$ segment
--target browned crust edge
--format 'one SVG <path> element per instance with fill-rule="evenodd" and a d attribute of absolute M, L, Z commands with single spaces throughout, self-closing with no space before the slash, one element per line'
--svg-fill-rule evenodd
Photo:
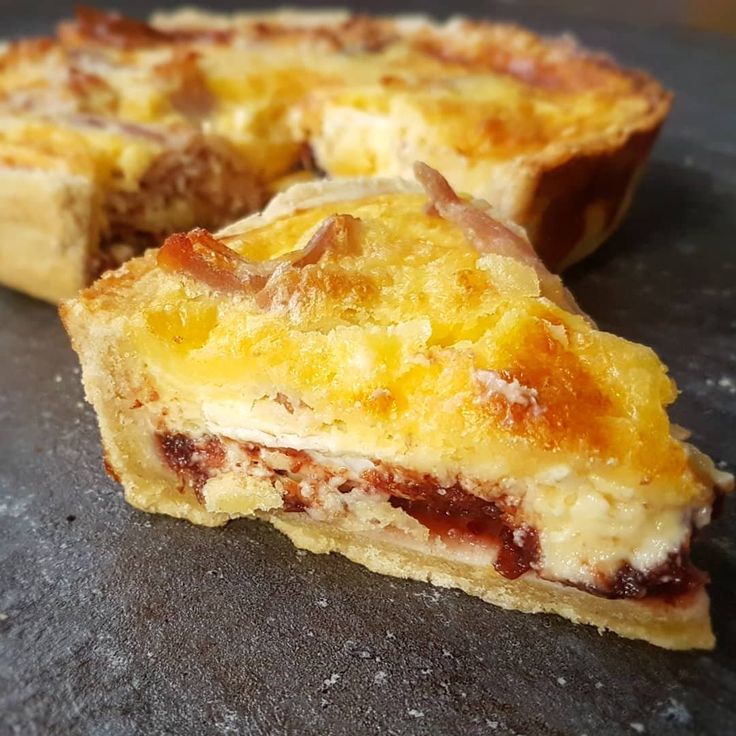
<path fill-rule="evenodd" d="M 582 151 L 567 158 L 541 168 L 531 189 L 527 206 L 517 218 L 525 227 L 536 250 L 549 268 L 559 272 L 593 252 L 619 225 L 627 211 L 640 175 L 666 116 L 669 102 L 667 108 L 644 129 L 633 131 L 618 145 Z"/>

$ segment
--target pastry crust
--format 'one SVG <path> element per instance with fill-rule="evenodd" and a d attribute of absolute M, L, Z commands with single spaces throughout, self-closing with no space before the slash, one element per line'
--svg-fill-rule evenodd
<path fill-rule="evenodd" d="M 480 566 L 430 555 L 364 534 L 349 532 L 310 519 L 307 515 L 281 512 L 281 494 L 273 480 L 259 479 L 257 488 L 245 473 L 231 477 L 235 500 L 231 508 L 221 502 L 216 511 L 203 508 L 192 492 L 182 492 L 173 477 L 163 468 L 153 445 L 141 439 L 150 435 L 156 424 L 157 396 L 148 392 L 149 404 L 130 410 L 139 397 L 146 398 L 146 390 L 136 385 L 137 367 L 113 351 L 101 351 L 98 346 L 106 343 L 115 327 L 92 319 L 89 309 L 106 311 L 106 296 L 83 307 L 77 302 L 64 304 L 60 312 L 81 360 L 87 397 L 97 411 L 108 471 L 123 485 L 127 502 L 143 511 L 161 513 L 205 526 L 221 526 L 233 518 L 253 515 L 272 524 L 298 547 L 316 554 L 336 552 L 376 573 L 424 581 L 441 587 L 456 588 L 505 609 L 536 613 L 554 613 L 576 623 L 587 624 L 633 639 L 643 639 L 666 649 L 710 649 L 716 644 L 710 624 L 708 596 L 701 587 L 686 598 L 679 598 L 676 605 L 658 601 L 610 600 L 593 596 L 576 589 L 527 577 L 509 581 L 488 565 Z M 125 291 L 125 283 L 135 281 L 136 272 L 145 268 L 144 259 L 138 259 L 119 269 L 125 272 L 104 277 L 99 284 L 108 295 Z"/>
<path fill-rule="evenodd" d="M 173 272 L 166 259 L 182 236 L 108 274 L 60 308 L 63 321 L 81 358 L 86 395 L 97 411 L 108 470 L 123 484 L 127 500 L 136 507 L 215 527 L 239 516 L 260 516 L 288 535 L 297 545 L 318 553 L 337 551 L 375 571 L 455 587 L 505 608 L 550 613 L 676 650 L 714 646 L 702 578 L 665 595 L 650 594 L 635 566 L 656 576 L 654 586 L 686 573 L 682 565 L 660 572 L 662 545 L 680 561 L 692 534 L 684 519 L 707 524 L 715 486 L 728 491 L 733 480 L 671 435 L 663 406 L 675 393 L 651 352 L 593 330 L 558 291 L 543 297 L 533 268 L 505 255 L 481 293 L 498 293 L 504 317 L 525 324 L 525 312 L 549 327 L 545 349 L 520 332 L 505 349 L 500 334 L 492 345 L 498 360 L 530 365 L 542 350 L 553 348 L 539 374 L 520 373 L 522 380 L 495 370 L 453 373 L 453 362 L 467 355 L 474 338 L 464 331 L 486 307 L 473 304 L 472 290 L 442 315 L 456 325 L 437 350 L 396 355 L 395 341 L 384 344 L 372 361 L 368 348 L 380 331 L 376 316 L 391 308 L 392 335 L 415 339 L 406 327 L 436 311 L 426 305 L 427 287 L 404 286 L 413 299 L 394 304 L 386 291 L 381 302 L 365 291 L 366 305 L 346 294 L 334 268 L 343 264 L 354 287 L 365 273 L 389 269 L 394 282 L 407 258 L 401 242 L 403 228 L 410 228 L 412 244 L 437 237 L 441 225 L 413 183 L 370 179 L 302 184 L 274 199 L 266 210 L 220 232 L 220 242 L 230 244 L 205 267 Z M 399 504 L 407 488 L 439 488 L 437 496 L 457 495 L 464 504 L 504 503 L 521 489 L 504 520 L 518 555 L 541 551 L 538 567 L 499 568 L 484 546 L 456 547 Z M 283 267 L 270 272 L 286 278 L 306 252 L 315 258 L 302 267 L 309 290 L 293 292 L 287 316 L 247 295 L 230 293 L 231 280 L 216 284 L 229 250 L 241 243 L 259 255 L 261 269 L 272 259 Z M 419 262 L 404 275 L 419 278 L 442 256 L 448 263 L 428 288 L 451 293 L 455 279 L 468 286 L 483 277 L 488 260 L 463 261 L 474 252 L 462 235 L 448 226 L 432 251 L 415 247 L 408 255 Z M 304 233 L 323 232 L 333 213 L 358 218 L 361 244 L 336 240 L 337 253 L 316 255 L 304 245 Z M 617 368 L 607 371 L 597 351 L 569 401 L 557 395 L 562 373 L 576 370 L 571 353 L 599 341 Z M 315 364 L 311 339 L 337 334 L 349 328 L 350 375 L 345 403 L 330 363 L 343 367 L 339 343 L 319 348 Z M 572 578 L 568 559 L 604 558 L 609 549 L 612 568 L 597 567 L 595 576 Z M 512 224 L 495 222 L 494 231 L 507 248 L 524 242 Z M 411 421 L 411 409 L 420 403 L 442 418 L 437 428 L 429 420 Z M 606 394 L 637 399 L 635 410 L 607 404 Z M 296 337 L 289 350 L 278 345 L 285 323 L 293 324 Z M 623 572 L 622 584 L 595 589 L 599 577 Z M 421 371 L 438 367 L 426 394 L 418 391 Z M 360 388 L 364 371 L 380 371 L 382 384 Z M 555 344 L 564 345 L 565 372 L 554 369 Z M 601 435 L 589 421 L 604 421 L 607 411 L 614 419 Z M 403 410 L 392 409 L 392 391 L 407 398 Z M 558 552 L 547 528 L 558 538 L 576 532 Z M 352 325 L 330 323 L 335 314 Z M 581 516 L 566 517 L 569 508 L 578 508 Z M 320 296 L 320 283 L 334 291 Z M 247 346 L 235 363 L 227 360 Z M 461 391 L 475 392 L 464 403 Z M 499 472 L 488 461 L 505 463 Z"/>
<path fill-rule="evenodd" d="M 28 40 L 11 45 L 0 60 L 0 108 L 18 119 L 39 120 L 94 141 L 94 154 L 83 171 L 73 170 L 64 195 L 75 213 L 91 207 L 89 228 L 82 222 L 73 237 L 68 225 L 50 228 L 43 246 L 35 222 L 14 229 L 21 239 L 0 262 L 0 282 L 54 302 L 71 295 L 103 267 L 110 267 L 171 231 L 198 225 L 213 227 L 259 206 L 290 177 L 316 174 L 410 177 L 415 159 L 441 169 L 456 189 L 491 201 L 498 216 L 520 223 L 549 267 L 559 271 L 592 252 L 620 223 L 670 104 L 670 95 L 654 79 L 579 48 L 570 38 L 545 40 L 516 26 L 454 18 L 441 25 L 421 16 L 364 17 L 342 12 L 281 11 L 224 15 L 184 10 L 155 15 L 149 27 L 100 13 L 61 25 L 59 40 Z M 178 206 L 168 206 L 181 188 L 205 188 L 201 175 L 159 195 L 156 190 L 174 175 L 158 176 L 161 164 L 151 164 L 152 175 L 137 161 L 153 154 L 131 149 L 155 146 L 161 131 L 180 131 L 182 126 L 192 134 L 206 132 L 207 163 L 214 176 L 230 160 L 247 188 L 233 203 L 226 196 L 182 198 Z M 39 188 L 55 201 L 60 173 L 72 155 L 63 145 L 51 154 L 61 166 L 34 168 Z M 245 77 L 235 82 L 227 75 L 239 64 L 248 69 L 263 65 L 260 75 L 265 91 L 260 99 Z M 36 135 L 19 160 L 0 153 L 8 171 L 26 168 L 44 135 Z M 100 144 L 100 123 L 117 127 L 122 140 Z M 228 174 L 208 190 L 231 191 L 234 174 Z M 181 217 L 181 209 L 197 204 L 196 224 Z M 115 75 L 95 57 L 101 50 L 114 61 Z M 181 165 L 188 170 L 198 164 L 181 149 Z M 12 192 L 0 201 L 0 211 L 12 209 Z M 216 155 L 228 141 L 236 147 L 225 157 Z M 45 64 L 55 81 L 45 90 Z M 109 187 L 122 176 L 126 182 L 111 193 Z M 58 68 L 66 69 L 68 80 L 60 84 Z M 59 274 L 52 285 L 47 273 Z M 214 129 L 220 141 L 208 139 Z"/>
<path fill-rule="evenodd" d="M 608 630 L 626 638 L 643 639 L 660 647 L 677 650 L 714 648 L 715 640 L 710 627 L 708 598 L 704 590 L 695 591 L 687 602 L 679 601 L 677 606 L 628 600 L 609 600 L 592 596 L 576 589 L 548 583 L 529 576 L 509 581 L 489 566 L 481 567 L 457 561 L 443 560 L 410 550 L 349 534 L 303 517 L 281 513 L 261 513 L 260 515 L 289 537 L 296 546 L 316 554 L 336 552 L 374 572 L 398 577 L 423 581 L 441 587 L 456 588 L 502 608 L 530 613 L 555 613 L 575 623 L 593 625 L 602 632 Z"/>
<path fill-rule="evenodd" d="M 89 179 L 69 174 L 1 167 L 0 172 L 0 277 L 5 284 L 39 298 L 55 302 L 72 294 L 84 286 L 87 280 L 90 255 L 95 252 L 98 234 L 96 192 Z"/>

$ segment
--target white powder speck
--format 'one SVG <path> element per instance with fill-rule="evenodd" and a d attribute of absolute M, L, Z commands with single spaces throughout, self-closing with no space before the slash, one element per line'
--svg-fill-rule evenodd
<path fill-rule="evenodd" d="M 329 607 L 328 606 L 328 601 L 324 598 L 319 598 L 315 603 L 318 607 L 325 608 Z"/>
<path fill-rule="evenodd" d="M 385 683 L 387 679 L 387 674 L 384 670 L 379 670 L 374 676 L 373 680 L 375 684 L 380 685 Z"/>
<path fill-rule="evenodd" d="M 644 725 L 638 722 L 633 722 L 629 724 L 631 728 L 635 731 L 640 734 L 645 732 L 645 728 Z"/>
<path fill-rule="evenodd" d="M 422 711 L 412 708 L 407 711 L 409 716 L 410 716 L 414 718 L 421 718 L 425 715 Z"/>
<path fill-rule="evenodd" d="M 510 381 L 504 379 L 498 371 L 491 370 L 477 369 L 473 371 L 473 376 L 480 387 L 480 396 L 476 398 L 476 403 L 483 403 L 495 396 L 502 396 L 508 404 L 515 404 L 530 408 L 532 416 L 536 417 L 542 414 L 544 410 L 538 403 L 538 393 L 537 389 L 522 385 L 516 378 Z"/>
<path fill-rule="evenodd" d="M 323 683 L 325 688 L 329 688 L 336 684 L 340 680 L 341 676 L 337 673 L 333 673 L 329 678 L 325 679 Z"/>
<path fill-rule="evenodd" d="M 497 729 L 499 725 L 497 721 L 487 720 L 486 718 L 486 724 L 490 729 L 495 730 Z"/>
<path fill-rule="evenodd" d="M 595 688 L 597 689 L 601 689 L 604 687 L 604 683 L 600 681 L 597 681 L 595 684 Z"/>
<path fill-rule="evenodd" d="M 557 683 L 562 686 L 564 686 L 567 684 L 567 680 L 563 677 L 561 676 L 557 678 Z"/>
<path fill-rule="evenodd" d="M 527 534 L 527 529 L 524 527 L 519 527 L 514 530 L 512 537 L 515 546 L 519 548 L 523 548 Z"/>
<path fill-rule="evenodd" d="M 57 383 L 61 383 L 63 379 L 62 378 L 61 374 L 58 374 L 58 373 L 54 375 L 54 382 Z"/>
<path fill-rule="evenodd" d="M 390 640 L 394 640 L 396 638 L 394 633 L 390 631 L 387 631 L 386 634 L 386 638 Z"/>
<path fill-rule="evenodd" d="M 729 393 L 736 393 L 736 385 L 733 380 L 733 379 L 727 376 L 722 376 L 718 381 L 718 386 L 722 388 L 726 388 Z"/>
<path fill-rule="evenodd" d="M 663 710 L 661 714 L 664 719 L 670 722 L 680 725 L 686 725 L 692 721 L 692 716 L 686 706 L 673 698 L 669 698 L 669 703 Z"/>
<path fill-rule="evenodd" d="M 4 621 L 8 619 L 8 615 L 5 613 L 0 613 L 0 621 Z"/>

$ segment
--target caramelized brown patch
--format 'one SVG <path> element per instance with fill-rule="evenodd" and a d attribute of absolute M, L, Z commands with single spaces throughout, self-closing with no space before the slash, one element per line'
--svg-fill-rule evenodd
<path fill-rule="evenodd" d="M 105 449 L 103 452 L 103 460 L 104 468 L 108 476 L 110 477 L 118 483 L 122 483 L 121 477 L 110 461 L 108 453 Z"/>
<path fill-rule="evenodd" d="M 346 315 L 366 305 L 378 292 L 373 280 L 369 276 L 353 273 L 332 264 L 318 269 L 311 268 L 302 270 L 286 269 L 275 273 L 257 298 L 258 306 L 265 310 L 283 311 L 293 306 L 310 313 L 319 313 L 328 300 Z"/>
<path fill-rule="evenodd" d="M 217 103 L 215 97 L 209 88 L 204 74 L 199 64 L 199 53 L 181 48 L 174 48 L 171 59 L 157 66 L 155 70 L 171 88 L 169 99 L 173 108 L 188 118 L 199 119 L 211 114 Z"/>
<path fill-rule="evenodd" d="M 603 55 L 583 51 L 571 40 L 563 38 L 544 41 L 530 33 L 509 25 L 495 25 L 488 33 L 483 22 L 464 21 L 465 34 L 460 34 L 462 42 L 431 31 L 418 34 L 413 43 L 415 49 L 444 63 L 460 65 L 472 72 L 493 72 L 511 77 L 532 86 L 553 92 L 572 92 L 594 88 L 614 87 L 637 91 L 653 83 L 646 74 L 633 72 L 624 77 L 614 63 Z M 467 37 L 476 35 L 471 41 Z"/>
<path fill-rule="evenodd" d="M 0 55 L 0 71 L 4 70 L 24 62 L 40 59 L 47 55 L 50 51 L 58 45 L 55 39 L 48 37 L 39 37 L 37 38 L 28 38 L 11 41 Z"/>
<path fill-rule="evenodd" d="M 77 108 L 81 113 L 93 116 L 99 114 L 115 114 L 118 108 L 119 96 L 116 90 L 111 86 L 99 75 L 87 72 L 82 70 L 72 63 L 67 69 L 67 88 L 75 96 L 77 103 Z"/>
<path fill-rule="evenodd" d="M 119 13 L 102 11 L 85 5 L 78 5 L 75 10 L 76 23 L 63 23 L 59 29 L 59 36 L 64 41 L 84 40 L 95 41 L 120 49 L 129 49 L 159 44 L 169 41 L 170 37 L 165 33 L 154 28 L 147 23 L 124 16 Z"/>
<path fill-rule="evenodd" d="M 499 373 L 505 381 L 517 380 L 522 385 L 536 389 L 540 412 L 532 412 L 527 405 L 510 403 L 502 396 L 492 396 L 480 406 L 482 411 L 489 414 L 492 423 L 520 436 L 526 436 L 548 449 L 570 447 L 571 442 L 579 443 L 586 451 L 605 452 L 613 440 L 603 418 L 610 415 L 613 409 L 611 399 L 601 391 L 596 381 L 577 356 L 563 346 L 548 333 L 541 321 L 528 322 L 522 334 L 515 336 L 518 348 L 510 351 L 512 357 L 508 369 Z"/>

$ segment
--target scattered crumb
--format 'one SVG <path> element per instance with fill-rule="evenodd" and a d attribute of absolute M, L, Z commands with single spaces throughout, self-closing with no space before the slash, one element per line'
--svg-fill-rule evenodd
<path fill-rule="evenodd" d="M 77 401 L 76 403 L 76 407 L 79 409 L 83 409 L 84 407 L 84 403 L 80 401 Z"/>
<path fill-rule="evenodd" d="M 640 734 L 645 732 L 645 728 L 644 725 L 638 722 L 633 722 L 629 724 L 631 728 L 635 731 Z"/>
<path fill-rule="evenodd" d="M 387 680 L 387 674 L 384 670 L 379 670 L 374 676 L 373 680 L 375 684 L 380 685 L 384 684 Z"/>
<path fill-rule="evenodd" d="M 306 556 L 306 551 L 302 549 L 297 549 L 296 552 L 295 551 L 297 557 L 302 558 Z"/>
<path fill-rule="evenodd" d="M 661 716 L 667 721 L 681 725 L 688 725 L 692 720 L 692 716 L 686 706 L 673 698 L 669 698 L 669 704 L 661 711 Z"/>
<path fill-rule="evenodd" d="M 414 718 L 421 718 L 425 715 L 422 711 L 412 708 L 407 711 L 409 716 L 410 716 Z"/>
<path fill-rule="evenodd" d="M 445 648 L 442 649 L 442 654 L 444 657 L 451 658 L 454 656 L 451 651 Z"/>
<path fill-rule="evenodd" d="M 433 604 L 437 604 L 441 599 L 441 592 L 437 590 L 431 590 L 429 591 L 421 591 L 417 593 L 414 593 L 414 596 L 428 601 Z"/>
<path fill-rule="evenodd" d="M 394 640 L 396 638 L 394 633 L 390 631 L 386 631 L 386 638 L 390 640 Z"/>
<path fill-rule="evenodd" d="M 327 600 L 323 597 L 318 599 L 315 603 L 318 607 L 325 608 L 327 608 L 329 604 Z"/>
<path fill-rule="evenodd" d="M 736 385 L 733 380 L 733 379 L 727 376 L 722 376 L 718 381 L 718 386 L 722 388 L 726 388 L 729 393 L 736 393 Z"/>
<path fill-rule="evenodd" d="M 595 684 L 595 688 L 597 689 L 601 689 L 604 687 L 604 683 L 600 681 L 597 681 Z"/>
<path fill-rule="evenodd" d="M 498 721 L 495 721 L 486 719 L 485 724 L 492 730 L 496 730 L 498 727 Z"/>
<path fill-rule="evenodd" d="M 58 373 L 54 375 L 54 382 L 57 383 L 61 383 L 63 379 L 62 378 L 61 374 L 58 374 Z"/>
<path fill-rule="evenodd" d="M 563 677 L 561 676 L 557 678 L 557 683 L 562 686 L 564 686 L 567 684 L 567 680 Z"/>
<path fill-rule="evenodd" d="M 337 673 L 333 673 L 330 677 L 324 680 L 323 684 L 325 688 L 329 688 L 336 684 L 340 680 L 341 676 Z"/>
<path fill-rule="evenodd" d="M 6 613 L 2 612 L 0 612 L 0 621 L 4 621 L 8 619 L 8 615 Z"/>

